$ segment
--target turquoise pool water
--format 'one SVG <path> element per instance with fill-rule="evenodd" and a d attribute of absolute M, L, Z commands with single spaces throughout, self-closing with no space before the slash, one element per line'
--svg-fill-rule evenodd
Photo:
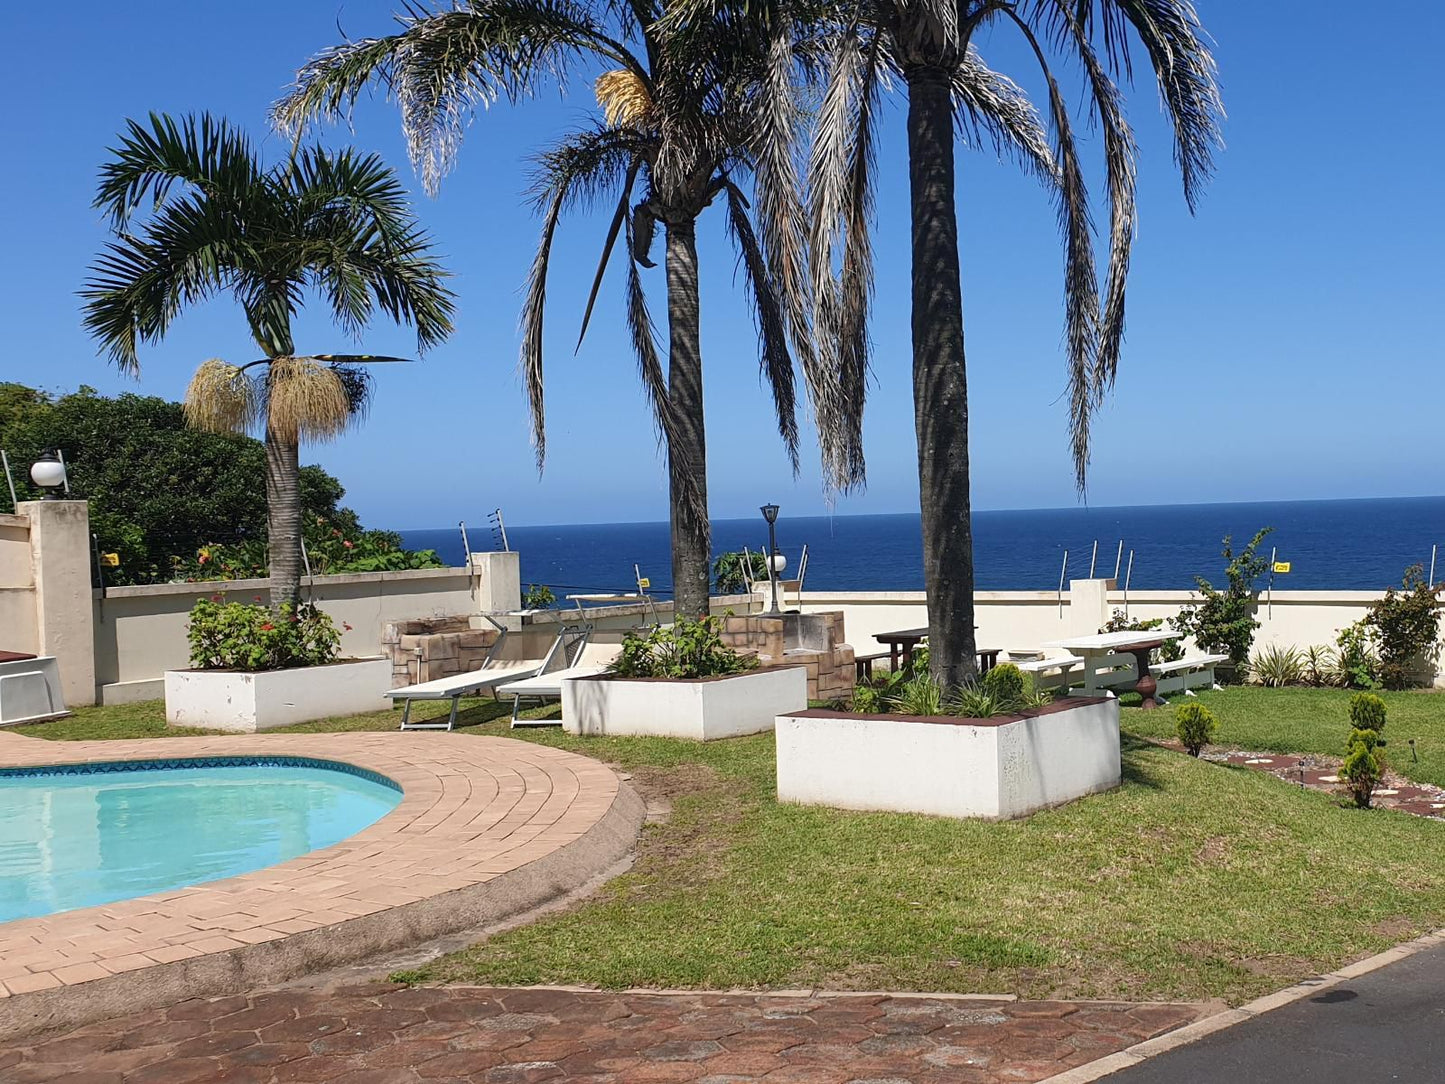
<path fill-rule="evenodd" d="M 223 878 L 272 865 L 343 840 L 379 819 L 401 801 L 400 787 L 379 775 L 334 762 L 302 758 L 228 757 L 0 770 L 0 922 L 92 906 Z"/>

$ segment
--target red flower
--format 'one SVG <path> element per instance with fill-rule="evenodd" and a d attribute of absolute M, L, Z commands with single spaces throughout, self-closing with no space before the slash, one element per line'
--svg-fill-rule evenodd
<path fill-rule="evenodd" d="M 343 540 L 343 546 L 348 549 L 354 548 L 354 544 L 349 540 Z"/>
<path fill-rule="evenodd" d="M 274 629 L 274 625 L 269 622 L 265 622 L 260 626 L 263 631 L 270 631 Z"/>

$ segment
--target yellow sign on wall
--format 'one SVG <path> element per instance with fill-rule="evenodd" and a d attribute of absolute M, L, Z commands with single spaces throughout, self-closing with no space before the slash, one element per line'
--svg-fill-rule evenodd
<path fill-rule="evenodd" d="M 118 567 L 120 563 L 119 553 L 111 552 L 109 553 L 104 553 L 100 555 L 100 562 L 103 566 L 110 567 Z"/>
<path fill-rule="evenodd" d="M 1272 572 L 1279 574 L 1286 574 L 1291 572 L 1291 562 L 1276 561 L 1273 565 Z"/>

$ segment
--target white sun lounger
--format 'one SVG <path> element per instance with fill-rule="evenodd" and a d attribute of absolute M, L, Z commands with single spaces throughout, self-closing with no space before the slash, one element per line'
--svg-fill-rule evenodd
<path fill-rule="evenodd" d="M 522 702 L 526 701 L 541 705 L 548 701 L 561 699 L 563 681 L 573 678 L 593 677 L 605 672 L 620 650 L 617 644 L 591 644 L 574 658 L 574 665 L 508 682 L 495 690 L 498 697 L 512 696 L 513 702 L 511 727 L 561 725 L 559 720 L 532 720 L 519 718 Z"/>
<path fill-rule="evenodd" d="M 388 691 L 385 695 L 394 701 L 403 700 L 403 714 L 399 730 L 439 729 L 452 730 L 455 725 L 459 699 L 464 696 L 474 696 L 489 689 L 496 697 L 498 687 L 512 681 L 542 674 L 560 659 L 565 665 L 577 659 L 591 632 L 591 625 L 563 626 L 546 654 L 541 660 L 494 665 L 492 653 L 478 670 L 444 677 Z M 446 721 L 411 722 L 409 714 L 413 700 L 451 700 L 450 710 Z"/>

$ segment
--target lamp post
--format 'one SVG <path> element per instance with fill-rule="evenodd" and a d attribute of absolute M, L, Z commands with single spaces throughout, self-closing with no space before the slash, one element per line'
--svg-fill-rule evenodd
<path fill-rule="evenodd" d="M 43 500 L 60 500 L 60 491 L 66 481 L 66 472 L 64 464 L 54 449 L 45 451 L 35 462 L 30 469 L 30 475 L 33 482 L 45 491 Z"/>
<path fill-rule="evenodd" d="M 771 609 L 767 612 L 771 615 L 779 614 L 777 568 L 775 559 L 778 554 L 776 543 L 776 535 L 775 526 L 780 507 L 775 504 L 768 504 L 761 507 L 761 511 L 769 527 L 769 551 L 767 559 L 771 589 Z"/>

